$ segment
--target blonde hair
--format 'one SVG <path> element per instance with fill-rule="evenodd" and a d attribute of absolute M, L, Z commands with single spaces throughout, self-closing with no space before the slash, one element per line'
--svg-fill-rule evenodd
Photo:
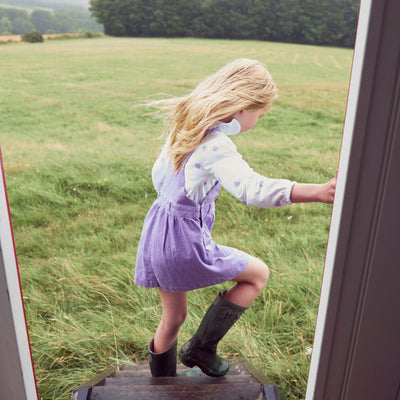
<path fill-rule="evenodd" d="M 167 142 L 167 151 L 175 171 L 180 169 L 188 155 L 200 144 L 207 132 L 211 128 L 219 121 L 230 117 L 235 113 L 242 110 L 260 109 L 272 105 L 273 100 L 277 97 L 277 89 L 273 80 L 265 65 L 258 61 L 244 58 L 235 60 L 201 82 L 192 92 L 185 96 L 149 102 L 149 105 L 167 113 L 164 129 L 164 133 L 168 135 Z"/>

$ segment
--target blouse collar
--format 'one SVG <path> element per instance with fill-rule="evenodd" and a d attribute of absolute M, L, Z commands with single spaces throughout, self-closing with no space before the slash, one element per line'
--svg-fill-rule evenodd
<path fill-rule="evenodd" d="M 240 124 L 236 119 L 232 119 L 232 121 L 228 123 L 223 122 L 219 121 L 218 122 L 214 128 L 214 130 L 215 130 L 229 136 L 238 134 L 241 132 L 241 128 Z"/>

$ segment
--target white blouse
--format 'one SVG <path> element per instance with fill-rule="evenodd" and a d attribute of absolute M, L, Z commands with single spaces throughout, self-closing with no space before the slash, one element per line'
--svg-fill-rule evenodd
<path fill-rule="evenodd" d="M 235 119 L 228 123 L 220 122 L 215 126 L 191 155 L 185 167 L 185 187 L 187 196 L 200 204 L 210 190 L 218 180 L 226 190 L 245 204 L 262 207 L 279 207 L 292 204 L 290 197 L 292 187 L 295 182 L 284 179 L 271 179 L 259 174 L 252 169 L 237 150 L 236 146 L 228 136 L 240 133 L 240 123 Z M 166 145 L 162 151 L 155 163 L 152 172 L 152 178 L 155 189 L 159 192 L 162 179 L 169 161 L 167 154 Z"/>

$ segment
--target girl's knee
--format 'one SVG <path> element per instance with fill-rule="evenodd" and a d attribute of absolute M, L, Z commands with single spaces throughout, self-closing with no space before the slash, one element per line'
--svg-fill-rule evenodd
<path fill-rule="evenodd" d="M 232 280 L 239 283 L 245 283 L 252 286 L 259 294 L 263 289 L 267 283 L 269 276 L 269 270 L 267 266 L 264 262 L 257 258 L 251 256 L 248 266 L 245 271 L 234 279 Z"/>
<path fill-rule="evenodd" d="M 268 281 L 269 277 L 269 269 L 267 265 L 262 261 L 259 259 L 254 259 L 256 263 L 257 274 L 255 274 L 254 278 L 254 283 L 260 292 L 266 285 Z"/>
<path fill-rule="evenodd" d="M 181 327 L 185 321 L 187 316 L 187 309 L 177 314 L 176 318 L 176 322 L 179 327 Z"/>
<path fill-rule="evenodd" d="M 187 312 L 178 312 L 180 313 L 176 313 L 173 315 L 167 315 L 163 314 L 160 322 L 160 326 L 164 329 L 168 331 L 176 332 L 180 330 L 181 327 L 185 321 L 187 314 Z"/>

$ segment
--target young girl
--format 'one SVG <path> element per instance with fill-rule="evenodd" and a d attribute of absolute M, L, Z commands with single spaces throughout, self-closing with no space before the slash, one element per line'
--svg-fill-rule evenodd
<path fill-rule="evenodd" d="M 268 111 L 277 95 L 277 89 L 266 67 L 256 60 L 240 59 L 227 65 L 198 85 L 193 92 L 184 97 L 158 101 L 150 104 L 168 112 L 166 128 L 168 135 L 165 145 L 152 170 L 152 179 L 158 195 L 146 217 L 138 250 L 134 283 L 145 287 L 158 288 L 162 306 L 162 318 L 148 349 L 152 376 L 174 376 L 176 372 L 177 339 L 179 330 L 187 316 L 187 291 L 218 284 L 227 281 L 236 282 L 229 291 L 220 292 L 206 313 L 195 335 L 182 347 L 179 356 L 183 364 L 189 367 L 197 366 L 208 376 L 224 376 L 228 371 L 230 364 L 216 353 L 217 344 L 259 294 L 267 283 L 269 271 L 264 262 L 242 251 L 215 243 L 212 239 L 211 232 L 214 221 L 214 202 L 222 186 L 245 204 L 262 207 L 279 207 L 300 202 L 333 202 L 336 184 L 336 178 L 324 184 L 302 184 L 282 179 L 271 179 L 254 172 L 237 151 L 235 146 L 229 137 L 251 129 L 262 116 Z"/>

